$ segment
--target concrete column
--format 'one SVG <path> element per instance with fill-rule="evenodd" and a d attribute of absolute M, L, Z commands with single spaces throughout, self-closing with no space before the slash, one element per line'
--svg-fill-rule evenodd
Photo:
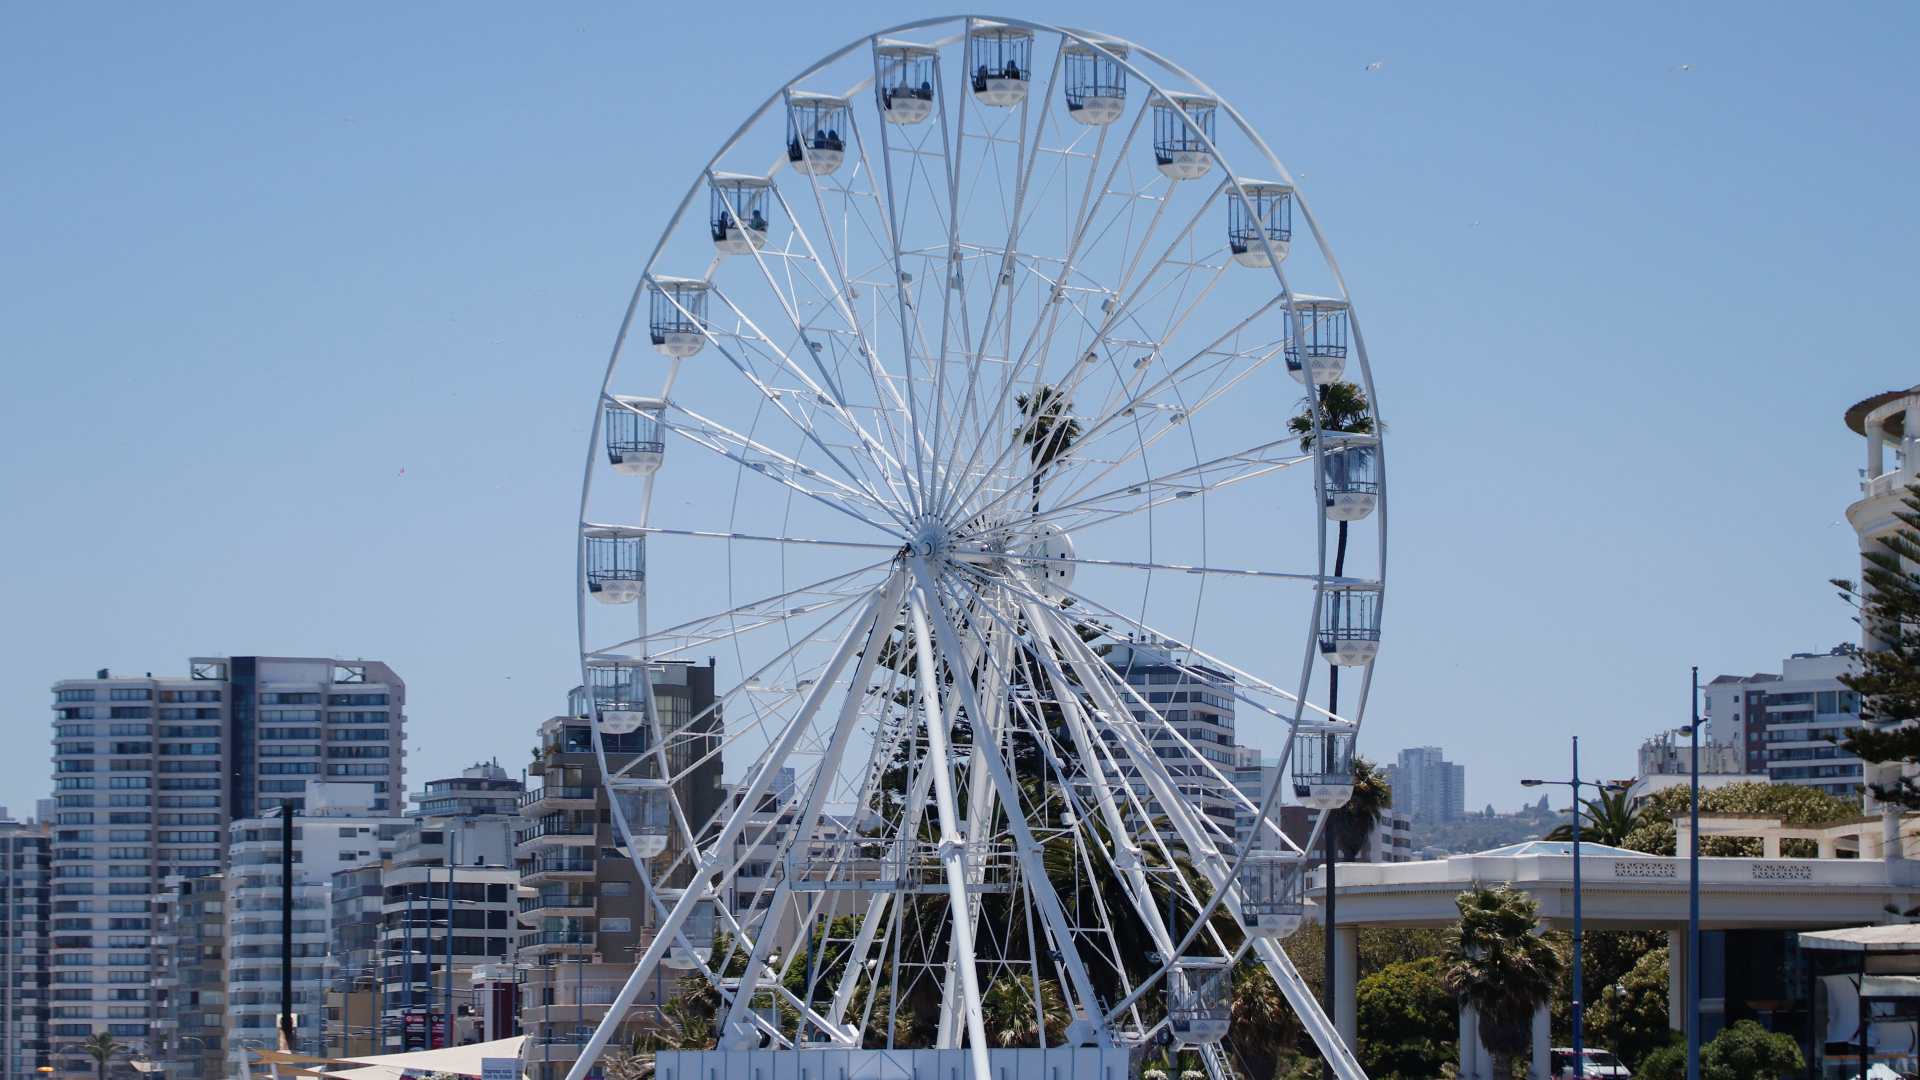
<path fill-rule="evenodd" d="M 1781 848 L 1780 837 L 1776 834 L 1769 834 L 1763 835 L 1763 858 L 1772 859 L 1777 859 L 1781 857 Z"/>
<path fill-rule="evenodd" d="M 1817 856 L 1822 859 L 1838 858 L 1837 844 L 1833 837 L 1824 835 L 1817 840 Z"/>
<path fill-rule="evenodd" d="M 1337 1030 L 1350 1051 L 1357 1052 L 1357 927 L 1338 927 L 1333 930 L 1336 996 L 1334 1022 Z"/>
<path fill-rule="evenodd" d="M 1459 1009 L 1458 1060 L 1459 1080 L 1485 1080 L 1491 1069 L 1482 1050 L 1479 1037 L 1477 1011 L 1468 1005 L 1462 1004 Z"/>
<path fill-rule="evenodd" d="M 1884 441 L 1882 433 L 1877 426 L 1868 425 L 1866 430 L 1867 446 L 1867 475 L 1870 480 L 1884 473 Z"/>
<path fill-rule="evenodd" d="M 1903 420 L 1903 436 L 1901 446 L 1904 462 L 1910 467 L 1916 463 L 1915 451 L 1916 439 L 1920 437 L 1920 398 L 1910 398 L 1906 405 Z"/>
<path fill-rule="evenodd" d="M 1667 931 L 1667 940 L 1669 971 L 1667 994 L 1669 1006 L 1669 1028 L 1677 1032 L 1685 1032 L 1685 987 L 1686 933 L 1684 929 Z"/>
<path fill-rule="evenodd" d="M 1549 1006 L 1541 1005 L 1532 1016 L 1531 1049 L 1531 1058 L 1528 1072 L 1529 1080 L 1549 1080 L 1551 1035 Z"/>
<path fill-rule="evenodd" d="M 1694 841 L 1694 836 L 1688 823 L 1682 821 L 1676 823 L 1675 854 L 1677 858 L 1684 859 L 1688 858 L 1691 852 Z"/>

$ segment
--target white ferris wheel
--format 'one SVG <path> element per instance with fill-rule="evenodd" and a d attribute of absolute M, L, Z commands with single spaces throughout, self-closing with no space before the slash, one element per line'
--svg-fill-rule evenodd
<path fill-rule="evenodd" d="M 642 986 L 665 971 L 704 979 L 719 1000 L 711 1060 L 660 1055 L 660 1076 L 723 1076 L 728 1055 L 801 1055 L 769 1075 L 808 1077 L 814 1051 L 841 1051 L 841 1075 L 992 1075 L 999 1053 L 1069 1054 L 1077 1076 L 1168 1044 L 1197 1049 L 1216 1080 L 1229 1075 L 1226 1000 L 1235 972 L 1263 964 L 1339 1076 L 1363 1075 L 1278 944 L 1301 923 L 1307 846 L 1279 829 L 1282 805 L 1342 806 L 1378 642 L 1387 528 L 1381 431 L 1361 330 L 1320 227 L 1291 176 L 1241 114 L 1192 73 L 1130 41 L 1012 19 L 956 16 L 906 24 L 855 41 L 807 66 L 748 117 L 698 172 L 644 266 L 600 389 L 582 494 L 578 578 L 582 676 L 615 827 L 647 886 L 656 934 L 568 1078 L 582 1080 Z M 1010 995 L 1035 1014 L 1029 1050 L 997 1050 L 982 1015 Z M 663 700 L 662 681 L 691 662 L 712 668 L 712 701 Z"/>

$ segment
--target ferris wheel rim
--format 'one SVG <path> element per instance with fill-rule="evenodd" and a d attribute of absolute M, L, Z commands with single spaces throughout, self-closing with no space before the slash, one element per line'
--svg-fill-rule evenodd
<path fill-rule="evenodd" d="M 599 446 L 602 403 L 608 399 L 625 340 L 639 302 L 649 282 L 662 279 L 652 273 L 668 238 L 678 228 L 704 183 L 710 180 L 719 161 L 739 144 L 741 139 L 761 121 L 775 104 L 797 92 L 798 83 L 866 44 L 870 44 L 887 35 L 900 34 L 959 21 L 969 28 L 990 17 L 967 15 L 949 15 L 918 20 L 864 35 L 828 54 L 788 81 L 762 103 L 721 147 L 700 172 L 663 230 L 630 301 L 613 349 L 595 406 L 594 426 L 590 436 L 581 503 L 581 528 L 588 528 L 587 509 Z M 1037 33 L 1059 34 L 1063 46 L 1070 41 L 1086 46 L 1109 56 L 1125 67 L 1128 73 L 1156 92 L 1162 89 L 1154 78 L 1133 63 L 1130 55 L 1112 57 L 1104 47 L 1110 44 L 1123 44 L 1129 54 L 1136 53 L 1174 72 L 1204 90 L 1233 121 L 1241 134 L 1252 142 L 1273 168 L 1292 188 L 1324 261 L 1333 274 L 1342 300 L 1347 298 L 1346 286 L 1331 249 L 1292 178 L 1258 133 L 1229 102 L 1199 79 L 1157 53 L 1132 42 L 1103 35 L 1023 20 L 992 17 L 993 21 L 1027 28 Z M 1375 512 L 1381 540 L 1377 557 L 1378 573 L 1373 581 L 1384 585 L 1386 573 L 1386 502 L 1384 454 L 1380 454 L 1381 487 Z M 1356 357 L 1369 401 L 1376 401 L 1373 391 L 1372 376 L 1356 316 L 1352 328 Z M 585 624 L 586 598 L 584 589 L 579 589 L 577 598 L 582 658 L 582 673 L 584 682 L 589 656 Z M 1233 186 L 1244 199 L 1244 181 L 1216 145 L 1211 150 L 1227 174 L 1222 184 Z M 1362 683 L 1354 711 L 1355 726 L 1364 714 L 1364 705 L 1374 668 L 1369 664 L 1362 669 Z M 1272 269 L 1280 283 L 1285 305 L 1291 318 L 1295 296 L 1286 280 L 1280 260 L 1274 259 Z M 1330 580 L 1324 571 L 1327 559 L 1325 535 L 1322 528 L 1320 544 L 1321 573 L 1312 576 L 1317 582 Z M 608 774 L 597 723 L 593 735 L 595 753 L 599 756 L 603 776 Z M 643 521 L 638 529 L 666 532 Z M 668 390 L 662 390 L 661 400 L 667 400 L 673 375 L 668 375 Z M 1319 600 L 1317 594 L 1312 619 L 1318 622 Z M 584 552 L 578 577 L 584 581 Z M 1305 679 L 1299 699 L 1305 707 Z M 1321 451 L 1317 449 L 1311 454 L 1317 465 Z M 848 93 L 850 98 L 857 94 L 862 82 Z M 1306 666 L 1311 667 L 1313 659 L 1310 647 Z M 795 539 L 780 542 L 830 542 L 826 541 L 802 541 Z M 886 544 L 865 545 L 880 550 Z M 1176 957 L 1168 959 L 1168 967 L 1177 961 Z M 661 903 L 656 895 L 654 904 L 657 909 Z M 787 497 L 790 501 L 794 495 L 790 490 Z M 1317 415 L 1314 428 L 1318 435 Z M 1291 319 L 1297 330 L 1296 317 Z M 713 275 L 709 267 L 708 280 Z"/>

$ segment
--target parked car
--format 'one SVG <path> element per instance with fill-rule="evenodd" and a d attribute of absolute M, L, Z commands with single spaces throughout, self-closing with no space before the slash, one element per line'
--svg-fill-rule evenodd
<path fill-rule="evenodd" d="M 1589 1080 L 1630 1080 L 1632 1073 L 1619 1059 L 1605 1049 L 1587 1047 L 1583 1049 L 1584 1067 L 1578 1073 Z M 1576 1076 L 1574 1052 L 1570 1046 L 1550 1049 L 1550 1076 L 1557 1078 L 1572 1077 Z"/>

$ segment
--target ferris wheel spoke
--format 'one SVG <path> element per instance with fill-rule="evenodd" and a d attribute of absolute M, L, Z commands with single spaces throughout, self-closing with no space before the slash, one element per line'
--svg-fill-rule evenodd
<path fill-rule="evenodd" d="M 857 584 L 859 579 L 887 567 L 893 561 L 890 557 L 779 593 L 755 599 L 726 610 L 635 636 L 595 649 L 595 654 L 613 655 L 636 648 L 650 659 L 667 659 L 775 625 L 783 621 L 821 611 L 838 604 L 846 604 L 871 593 L 873 586 Z M 680 530 L 645 529 L 649 534 L 725 536 L 727 534 L 696 534 Z M 679 642 L 664 650 L 649 650 L 651 644 Z M 727 536 L 731 539 L 761 539 L 739 536 Z M 888 545 L 859 545 L 884 548 Z"/>
<path fill-rule="evenodd" d="M 1116 520 L 1251 481 L 1312 461 L 1311 454 L 1273 454 L 1274 449 L 1297 442 L 1297 436 L 1270 442 L 1088 495 L 1077 495 L 1029 517 L 1028 525 L 1071 522 L 1066 526 L 1071 532 Z"/>
<path fill-rule="evenodd" d="M 1049 282 L 1052 287 L 1045 321 L 1028 334 L 1018 357 L 1011 360 L 1000 381 L 992 416 L 994 423 L 988 430 L 989 437 L 999 432 L 999 419 L 1006 415 L 1015 388 L 1019 385 L 1029 361 L 1037 357 L 1044 360 L 1052 340 L 1067 287 L 1072 280 L 1076 259 L 1089 222 L 1097 209 L 1098 201 L 1092 198 L 1094 178 L 1098 175 L 1101 151 L 1105 145 L 1108 127 L 1101 125 L 1095 151 L 1087 169 L 1087 183 L 1082 192 L 1080 210 L 1074 215 L 1070 242 L 1061 263 L 1057 279 Z M 1101 187 L 1102 200 L 1142 123 L 1138 113 Z M 974 472 L 980 443 L 976 443 L 959 478 L 962 484 L 974 484 L 967 478 Z M 964 497 L 949 496 L 947 506 L 964 505 Z M 1030 261 L 1026 267 L 1030 274 L 1038 272 Z M 973 489 L 956 486 L 954 491 Z"/>
<path fill-rule="evenodd" d="M 996 323 L 1002 331 L 1001 354 L 1003 361 L 1011 362 L 1011 340 L 1014 303 L 1019 284 L 1022 211 L 1032 180 L 1049 115 L 1044 108 L 1033 129 L 1033 146 L 1028 144 L 1029 97 L 1018 106 L 1019 127 L 1014 164 L 1016 179 L 1010 208 L 1005 209 L 1005 236 L 999 252 L 1000 261 L 981 321 L 978 340 L 970 356 L 967 381 L 960 413 L 955 422 L 956 431 L 967 431 L 969 419 L 976 419 L 979 376 Z M 937 506 L 948 507 L 949 490 L 958 478 L 953 471 L 958 464 L 962 440 L 956 436 L 941 467 L 941 490 L 935 494 Z M 1061 65 L 1060 54 L 1056 52 L 1042 100 L 1051 100 Z M 966 441 L 970 455 L 977 455 L 980 442 L 993 435 L 991 428 Z"/>
<path fill-rule="evenodd" d="M 877 445 L 872 449 L 884 467 L 883 474 L 901 505 L 910 505 L 910 495 L 896 478 L 902 458 L 907 452 L 907 444 L 895 421 L 895 414 L 886 408 L 887 398 L 904 414 L 905 408 L 890 380 L 883 377 L 873 341 L 860 319 L 851 294 L 853 287 L 821 193 L 819 175 L 809 174 L 809 187 L 822 222 L 829 226 L 822 230 L 832 261 L 821 260 L 805 230 L 798 225 L 799 219 L 776 186 L 775 194 L 788 218 L 795 223 L 795 231 L 826 278 L 834 307 L 841 315 L 855 341 L 855 351 L 861 360 L 859 367 L 866 375 L 875 395 L 874 410 L 883 423 L 891 445 Z M 850 205 L 854 200 L 849 192 L 845 199 Z"/>
<path fill-rule="evenodd" d="M 673 410 L 687 417 L 691 424 L 678 424 L 663 418 L 662 425 L 687 440 L 765 477 L 771 481 L 838 511 L 873 529 L 904 539 L 903 525 L 895 508 L 870 493 L 842 482 L 676 403 Z M 883 521 L 860 512 L 863 507 L 879 511 L 892 521 Z M 818 490 L 801 482 L 801 477 L 825 485 L 825 490 Z"/>
<path fill-rule="evenodd" d="M 1036 903 L 1053 939 L 1061 944 L 1074 998 L 1085 1019 L 1096 1021 L 1096 997 L 1078 952 L 1067 947 L 1073 938 L 1060 901 L 1043 869 L 1040 851 L 1023 814 L 1017 812 L 1021 802 L 996 747 L 976 740 L 973 753 L 984 762 L 987 777 L 999 799 L 1007 807 L 1006 823 L 1011 830 L 1028 896 Z M 932 619 L 932 634 L 948 657 L 965 656 L 959 637 L 943 605 L 937 602 L 938 593 L 925 562 L 916 557 L 908 562 L 920 589 L 913 615 L 920 645 L 923 680 L 932 678 L 932 648 L 926 624 Z M 959 670 L 953 678 L 969 717 L 986 716 L 968 673 Z M 941 736 L 942 747 L 933 751 L 936 761 L 942 759 L 945 739 Z M 954 900 L 962 910 L 965 906 L 964 892 Z M 971 968 L 962 971 L 963 980 L 971 980 Z M 968 1022 L 975 1023 L 970 1000 Z M 962 919 L 955 915 L 956 937 Z M 966 996 L 977 999 L 977 986 Z M 977 1030 L 969 1034 L 978 1039 Z"/>
<path fill-rule="evenodd" d="M 1088 475 L 1076 478 L 1068 490 L 1058 497 L 1068 504 L 1083 498 L 1085 492 L 1109 478 L 1116 472 L 1142 457 L 1163 439 L 1189 425 L 1195 416 L 1224 397 L 1268 362 L 1272 355 L 1264 355 L 1224 380 L 1220 380 L 1202 396 L 1167 415 L 1167 421 L 1144 435 L 1137 435 L 1118 457 L 1101 461 L 1086 455 L 1069 464 L 1085 464 Z M 1310 451 L 1276 462 L 1264 463 L 1261 474 L 1314 460 Z M 1046 477 L 1049 486 L 1069 470 L 1063 469 Z M 1237 472 L 1230 482 L 1240 482 L 1251 477 Z M 1299 441 L 1297 436 L 1268 445 Z M 1089 467 L 1096 463 L 1101 466 L 1097 471 Z M 1201 490 L 1182 488 L 1197 494 Z"/>
<path fill-rule="evenodd" d="M 1157 275 L 1150 272 L 1126 294 L 1127 298 L 1104 315 L 1086 348 L 1079 353 L 1081 357 L 1096 356 L 1101 349 L 1114 343 L 1114 332 L 1131 313 L 1142 292 L 1153 283 Z M 1146 251 L 1146 243 L 1157 229 L 1170 196 L 1159 201 L 1146 233 L 1114 292 L 1116 296 L 1125 291 Z M 1061 386 L 1055 388 L 1060 400 L 1068 403 L 1095 365 L 1078 361 Z M 1170 256 L 1198 224 L 1213 201 L 1210 197 L 1184 226 L 1154 266 L 1166 265 Z M 993 464 L 976 484 L 976 491 L 985 478 L 995 475 L 1012 462 L 1015 445 L 1010 444 L 999 452 Z M 1011 484 L 1005 492 L 977 512 L 983 512 L 1010 497 L 1020 488 Z M 1210 284 L 1175 322 L 1181 324 L 1211 289 Z M 1164 334 L 1151 343 L 1154 355 L 1168 338 Z M 1169 277 L 1165 287 L 1170 287 L 1187 273 L 1183 272 Z M 1065 459 L 1072 456 L 1074 446 L 1067 446 L 1059 457 Z M 1087 432 L 1074 445 L 1085 441 L 1092 432 Z M 1110 412 L 1103 420 L 1117 414 Z"/>
<path fill-rule="evenodd" d="M 1093 783 L 1096 796 L 1102 800 L 1102 814 L 1122 852 L 1135 850 L 1129 839 L 1130 831 L 1111 801 L 1111 788 L 1107 787 L 1098 754 L 1091 751 L 1096 743 L 1111 756 L 1111 749 L 1074 724 L 1085 721 L 1078 705 L 1087 692 L 1065 676 L 1054 656 L 1055 649 L 1049 628 L 1053 620 L 1035 608 L 1032 601 L 1022 601 L 1021 608 L 1033 637 L 1033 653 L 1047 669 L 1047 684 L 1053 688 L 1053 701 L 1061 708 L 1076 739 L 1076 748 L 1090 751 L 1081 757 L 1094 771 Z M 1132 893 L 1139 915 L 1157 935 L 1166 955 L 1172 944 L 1143 875 L 1128 873 L 1127 867 L 1116 862 L 1114 869 L 1138 886 Z M 1150 825 L 1152 817 L 1129 785 L 1122 785 L 1137 819 Z M 1155 832 L 1150 837 L 1159 849 L 1167 865 L 1173 865 L 1174 853 Z M 1114 776 L 1125 775 L 1125 769 L 1114 761 Z M 1006 626 L 1005 619 L 994 612 L 995 620 Z M 1136 860 L 1128 863 L 1135 872 L 1140 870 Z M 1185 747 L 1190 752 L 1198 754 L 1190 745 Z M 1072 631 L 1079 638 L 1079 629 Z"/>
<path fill-rule="evenodd" d="M 862 464 L 872 466 L 889 486 L 897 460 L 887 448 L 852 417 L 851 399 L 841 381 L 827 367 L 820 354 L 826 345 L 820 329 L 809 327 L 799 314 L 797 286 L 790 285 L 784 292 L 772 274 L 763 250 L 749 245 L 764 280 L 831 394 L 825 393 L 792 364 L 791 359 L 754 326 L 755 331 L 768 349 L 779 355 L 784 366 L 795 370 L 816 394 L 816 399 L 829 404 L 868 460 Z M 844 295 L 844 273 L 837 277 L 820 258 L 801 220 L 775 184 L 770 188 L 807 255 L 801 261 L 818 271 L 808 278 L 843 318 L 856 341 L 856 351 L 869 362 L 865 365 L 869 378 L 873 378 L 872 347 Z M 722 186 L 715 186 L 727 213 L 739 219 L 739 212 Z M 754 325 L 724 293 L 719 296 L 743 322 Z M 809 178 L 824 221 L 825 211 L 819 200 L 817 175 Z M 904 494 L 895 489 L 894 494 L 904 502 Z M 794 259 L 785 260 L 790 272 Z M 833 269 L 840 270 L 837 257 Z M 829 245 L 834 240 L 827 230 Z"/>
<path fill-rule="evenodd" d="M 1265 820 L 1264 808 L 1245 796 L 1234 783 L 1213 767 L 1210 759 L 1156 709 L 1146 702 L 1104 662 L 1091 678 L 1109 679 L 1114 686 L 1126 688 L 1123 693 L 1136 699 L 1129 712 L 1135 726 L 1142 729 L 1144 738 L 1150 743 L 1158 740 L 1143 730 L 1150 726 L 1154 734 L 1163 734 L 1201 768 L 1205 774 L 1236 809 L 1251 811 Z M 1062 620 L 1039 609 L 1034 600 L 1024 600 L 1023 607 L 1031 625 L 1040 628 L 1036 633 L 1046 633 L 1048 642 L 1054 641 L 1054 626 Z M 1087 681 L 1060 673 L 1055 683 L 1060 699 L 1093 697 Z M 1190 680 L 1199 683 L 1217 683 L 1218 676 L 1172 660 L 1169 654 L 1168 661 Z M 1296 851 L 1298 847 L 1282 833 L 1275 830 L 1274 835 L 1284 844 Z M 1060 668 L 1056 661 L 1049 668 L 1049 677 L 1053 678 Z M 1066 645 L 1054 647 L 1059 652 L 1070 652 Z M 1073 632 L 1076 640 L 1084 640 L 1076 627 Z M 1151 717 L 1150 722 L 1138 719 L 1139 713 Z M 1115 762 L 1116 776 L 1125 771 Z M 1222 832 L 1222 836 L 1229 844 L 1233 840 Z"/>
<path fill-rule="evenodd" d="M 1340 721 L 1344 719 L 1306 700 L 1304 695 L 1287 691 L 1183 639 L 1121 612 L 1069 587 L 1060 589 L 1063 596 L 1104 618 L 1111 618 L 1139 636 L 1164 644 L 1169 652 L 1182 652 L 1190 654 L 1205 666 L 1225 672 L 1232 677 L 1235 701 L 1289 725 L 1297 725 L 1305 712 L 1311 712 L 1325 720 Z M 1045 600 L 1038 592 L 1009 583 L 1004 586 L 1015 591 L 1024 599 Z M 1249 689 L 1278 698 L 1286 708 L 1278 709 L 1248 694 Z M 1202 673 L 1169 657 L 1169 663 L 1191 677 L 1199 677 Z"/>
<path fill-rule="evenodd" d="M 1197 367 L 1219 362 L 1220 357 L 1215 350 L 1249 324 L 1284 301 L 1284 297 L 1275 297 L 1202 349 L 1172 368 L 1145 389 L 1137 390 L 1124 400 L 1106 409 L 1104 415 L 1091 420 L 1076 440 L 1062 451 L 1052 464 L 1053 476 L 1057 477 L 1071 468 L 1076 458 L 1084 458 L 1102 437 L 1112 432 L 1121 424 L 1131 422 L 1134 414 L 1144 407 L 1150 408 L 1152 396 L 1172 386 Z M 996 508 L 1019 489 L 1016 485 L 984 504 L 973 509 L 975 513 L 985 513 Z M 1194 408 L 1174 410 L 1169 415 L 1178 415 L 1181 425 L 1191 419 Z M 1070 401 L 1071 386 L 1061 392 Z M 1080 378 L 1077 368 L 1073 386 L 1077 386 Z"/>
<path fill-rule="evenodd" d="M 891 635 L 893 622 L 891 613 L 897 609 L 906 584 L 903 576 L 896 574 L 890 579 L 878 601 L 828 745 L 814 771 L 813 780 L 792 834 L 783 841 L 785 850 L 807 850 L 824 811 L 840 761 L 852 739 L 861 714 L 864 689 L 878 661 L 883 640 Z M 775 933 L 759 933 L 753 941 L 745 969 L 722 1028 L 723 1035 L 741 1031 L 769 951 L 776 937 Z M 772 901 L 764 907 L 768 922 L 777 925 L 779 916 L 792 891 L 792 880 L 783 873 L 774 891 Z M 825 1029 L 825 1019 L 813 1016 Z M 812 1017 L 812 1009 L 801 1010 Z"/>
<path fill-rule="evenodd" d="M 856 482 L 879 497 L 873 482 L 876 475 L 896 500 L 904 496 L 891 482 L 893 457 L 876 436 L 866 430 L 852 414 L 851 399 L 833 372 L 828 369 L 821 355 L 832 337 L 804 323 L 795 307 L 796 300 L 783 293 L 769 269 L 763 252 L 757 248 L 752 251 L 769 291 L 774 295 L 823 383 L 816 383 L 735 304 L 728 294 L 717 289 L 713 291 L 741 321 L 753 329 L 762 347 L 779 358 L 781 366 L 797 376 L 811 393 L 813 402 L 824 403 L 854 441 L 850 449 L 862 466 L 856 473 L 823 445 L 822 450 Z M 818 266 L 818 259 L 800 223 L 787 207 L 793 231 L 809 252 L 805 261 Z M 826 281 L 829 297 L 838 302 L 839 296 L 831 280 Z M 868 348 L 855 323 L 854 328 L 863 354 Z M 795 420 L 796 425 L 812 433 L 811 423 L 802 426 Z M 729 201 L 727 211 L 734 212 Z"/>
<path fill-rule="evenodd" d="M 716 692 L 713 703 L 686 719 L 674 734 L 656 733 L 660 747 L 658 754 L 641 755 L 606 774 L 615 780 L 640 779 L 635 770 L 651 761 L 658 761 L 677 744 L 711 742 L 709 749 L 677 770 L 659 767 L 658 777 L 675 783 L 711 762 L 721 760 L 727 748 L 763 734 L 773 713 L 755 707 L 756 720 L 744 723 L 737 715 L 717 740 L 703 728 L 731 704 L 752 704 L 751 694 L 764 689 L 767 676 L 789 665 L 802 650 L 828 638 L 841 621 L 856 613 L 863 601 L 871 603 L 873 592 L 855 597 L 825 617 L 812 629 L 731 687 Z M 699 850 L 698 831 L 709 823 L 680 822 L 688 844 L 682 855 Z M 650 708 L 648 712 L 657 718 L 657 711 Z"/>
<path fill-rule="evenodd" d="M 711 291 L 754 333 L 751 339 L 777 358 L 779 368 L 802 382 L 812 401 L 829 404 L 831 411 L 855 440 L 856 452 L 867 455 L 871 463 L 877 463 L 873 458 L 874 437 L 858 424 L 837 392 L 831 395 L 803 371 L 722 291 L 716 288 Z M 735 367 L 788 422 L 808 438 L 850 481 L 860 486 L 864 494 L 876 504 L 888 508 L 891 515 L 901 517 L 878 492 L 868 488 L 862 473 L 848 466 L 808 420 L 804 421 L 789 409 L 783 395 L 771 387 L 708 331 L 706 335 Z M 796 325 L 796 332 L 805 340 L 805 331 Z M 683 412 L 688 411 L 676 403 L 674 407 Z"/>

